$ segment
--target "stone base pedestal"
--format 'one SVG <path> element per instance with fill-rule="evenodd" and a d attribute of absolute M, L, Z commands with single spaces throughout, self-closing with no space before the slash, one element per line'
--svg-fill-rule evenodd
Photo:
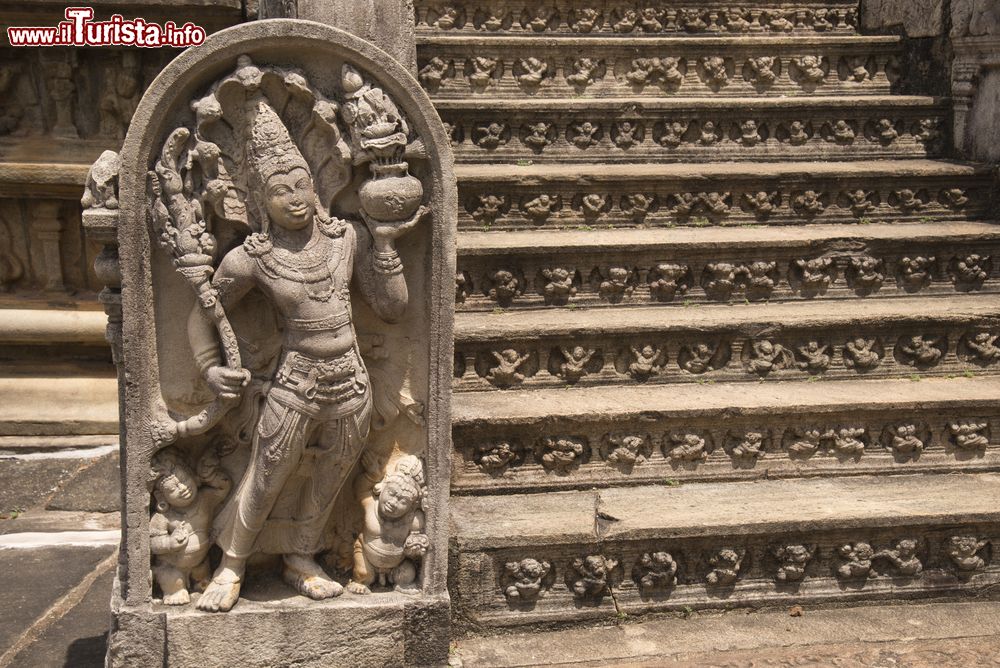
<path fill-rule="evenodd" d="M 362 597 L 345 592 L 341 597 L 319 603 L 295 594 L 274 577 L 251 587 L 235 608 L 227 613 L 204 613 L 195 609 L 196 594 L 188 606 L 164 606 L 156 601 L 139 609 L 121 604 L 117 581 L 112 602 L 113 618 L 106 665 L 110 668 L 141 667 L 236 666 L 243 668 L 273 668 L 278 666 L 321 667 L 433 666 L 447 664 L 450 638 L 450 611 L 448 598 L 433 599 L 396 593 L 375 593 Z"/>

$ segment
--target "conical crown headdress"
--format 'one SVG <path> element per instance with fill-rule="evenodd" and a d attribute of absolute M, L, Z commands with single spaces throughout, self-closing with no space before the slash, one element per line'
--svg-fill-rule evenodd
<path fill-rule="evenodd" d="M 263 187 L 271 176 L 280 173 L 287 173 L 298 166 L 310 172 L 308 164 L 292 140 L 285 125 L 263 95 L 257 94 L 247 100 L 248 125 L 250 132 L 247 142 L 247 158 L 251 172 L 258 180 L 258 186 Z"/>

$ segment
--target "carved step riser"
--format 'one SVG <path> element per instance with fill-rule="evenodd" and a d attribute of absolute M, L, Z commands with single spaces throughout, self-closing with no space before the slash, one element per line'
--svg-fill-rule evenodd
<path fill-rule="evenodd" d="M 887 378 L 978 374 L 1000 368 L 1000 317 L 987 322 L 942 324 L 918 321 L 894 323 L 860 323 L 846 327 L 827 322 L 813 327 L 797 327 L 792 323 L 757 323 L 720 331 L 672 331 L 638 331 L 628 336 L 590 332 L 565 337 L 537 336 L 522 339 L 507 337 L 497 342 L 456 342 L 454 391 L 488 391 L 500 389 L 658 383 L 761 381 L 855 378 Z"/>
<path fill-rule="evenodd" d="M 544 36 L 560 34 L 584 36 L 641 35 L 701 35 L 852 34 L 857 30 L 857 2 L 838 0 L 815 2 L 782 3 L 766 0 L 755 0 L 734 6 L 724 1 L 703 0 L 698 2 L 663 3 L 623 3 L 616 0 L 595 0 L 583 3 L 564 0 L 540 4 L 524 0 L 510 0 L 499 6 L 483 2 L 443 3 L 433 0 L 417 0 L 415 9 L 417 32 L 422 35 L 465 33 L 485 35 L 531 35 Z"/>
<path fill-rule="evenodd" d="M 540 182 L 530 177 L 519 183 L 459 181 L 459 228 L 471 230 L 612 227 L 640 227 L 835 224 L 839 223 L 956 221 L 982 219 L 988 212 L 992 186 L 985 178 L 972 176 L 958 180 L 923 177 L 884 177 L 873 183 L 872 179 L 810 179 L 808 175 L 776 179 L 764 173 L 755 178 L 751 173 L 739 179 L 701 179 L 696 185 L 673 179 L 636 179 L 628 182 L 583 184 L 563 181 Z M 854 195 L 860 190 L 864 197 Z"/>
<path fill-rule="evenodd" d="M 553 416 L 541 427 L 537 424 L 454 426 L 453 439 L 457 455 L 453 464 L 452 485 L 453 493 L 536 492 L 548 490 L 617 486 L 668 481 L 722 481 L 768 477 L 789 477 L 983 470 L 1000 469 L 1000 417 L 995 406 L 958 405 L 941 407 L 915 406 L 866 412 L 862 406 L 846 412 L 804 412 L 775 417 L 776 408 L 766 411 L 744 411 L 720 421 L 719 415 L 651 415 L 643 419 L 576 421 Z"/>
<path fill-rule="evenodd" d="M 689 306 L 693 304 L 806 299 L 881 298 L 908 295 L 924 296 L 1000 290 L 1000 278 L 994 257 L 1000 257 L 1000 242 L 991 239 L 964 245 L 912 243 L 902 252 L 896 240 L 868 242 L 844 240 L 841 246 L 856 246 L 849 251 L 835 250 L 769 248 L 681 251 L 642 251 L 572 252 L 524 257 L 497 253 L 498 257 L 466 256 L 459 258 L 455 308 L 460 311 L 548 307 L 664 305 Z"/>
<path fill-rule="evenodd" d="M 429 42 L 418 46 L 418 77 L 423 87 L 436 99 L 452 99 L 469 97 L 522 99 L 527 95 L 546 98 L 571 96 L 657 98 L 676 96 L 751 96 L 857 94 L 887 94 L 900 76 L 895 42 L 819 39 L 797 43 L 771 43 L 755 40 L 729 43 L 723 40 L 676 40 L 668 41 L 611 39 L 584 43 L 567 40 L 525 40 L 489 41 L 476 38 L 470 41 L 455 40 Z"/>
<path fill-rule="evenodd" d="M 477 627 L 510 627 L 527 624 L 578 622 L 588 620 L 620 621 L 624 615 L 744 606 L 826 603 L 973 594 L 1000 582 L 1000 565 L 993 553 L 1000 540 L 997 524 L 988 523 L 930 527 L 905 525 L 886 529 L 847 529 L 765 535 L 724 535 L 712 537 L 559 545 L 543 544 L 457 554 L 449 588 L 459 614 Z M 742 555 L 734 584 L 712 586 L 706 581 L 713 569 L 727 564 L 717 556 L 724 549 Z M 525 559 L 537 561 L 544 574 L 536 600 L 517 600 L 522 596 L 533 598 L 535 581 L 530 575 L 520 580 L 524 594 L 508 602 L 504 592 L 519 592 L 514 582 Z M 903 575 L 892 559 L 900 560 L 915 572 L 915 576 Z M 975 551 L 966 561 L 953 539 Z M 901 558 L 910 546 L 899 541 L 914 541 L 913 560 Z M 841 552 L 860 548 L 862 558 L 845 558 Z M 804 555 L 804 570 L 797 567 L 794 555 Z M 649 567 L 642 565 L 644 557 L 660 560 Z M 604 565 L 603 576 L 587 568 Z M 535 564 L 524 563 L 530 572 Z M 670 575 L 672 561 L 677 571 Z"/>
<path fill-rule="evenodd" d="M 827 109 L 780 111 L 654 110 L 650 109 L 577 111 L 555 109 L 524 112 L 502 110 L 438 108 L 443 120 L 451 127 L 453 146 L 458 162 L 490 162 L 500 160 L 530 160 L 536 162 L 603 162 L 697 160 L 773 160 L 831 158 L 837 159 L 929 157 L 940 154 L 944 111 L 939 109 L 866 108 L 840 111 Z"/>

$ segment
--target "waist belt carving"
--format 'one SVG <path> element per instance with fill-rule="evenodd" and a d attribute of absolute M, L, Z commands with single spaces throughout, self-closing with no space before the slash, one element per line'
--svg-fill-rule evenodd
<path fill-rule="evenodd" d="M 277 383 L 294 392 L 304 399 L 326 403 L 338 403 L 364 393 L 368 387 L 362 372 L 354 349 L 333 360 L 317 360 L 293 351 L 287 354 L 276 375 Z"/>

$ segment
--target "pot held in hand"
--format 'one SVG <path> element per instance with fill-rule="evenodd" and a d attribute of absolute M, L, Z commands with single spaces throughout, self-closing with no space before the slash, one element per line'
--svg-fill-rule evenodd
<path fill-rule="evenodd" d="M 384 165 L 372 164 L 371 167 L 374 177 L 364 182 L 358 191 L 362 208 L 369 217 L 380 222 L 402 222 L 407 220 L 415 213 L 423 198 L 423 187 L 418 179 L 408 173 L 408 166 L 406 162 Z"/>

